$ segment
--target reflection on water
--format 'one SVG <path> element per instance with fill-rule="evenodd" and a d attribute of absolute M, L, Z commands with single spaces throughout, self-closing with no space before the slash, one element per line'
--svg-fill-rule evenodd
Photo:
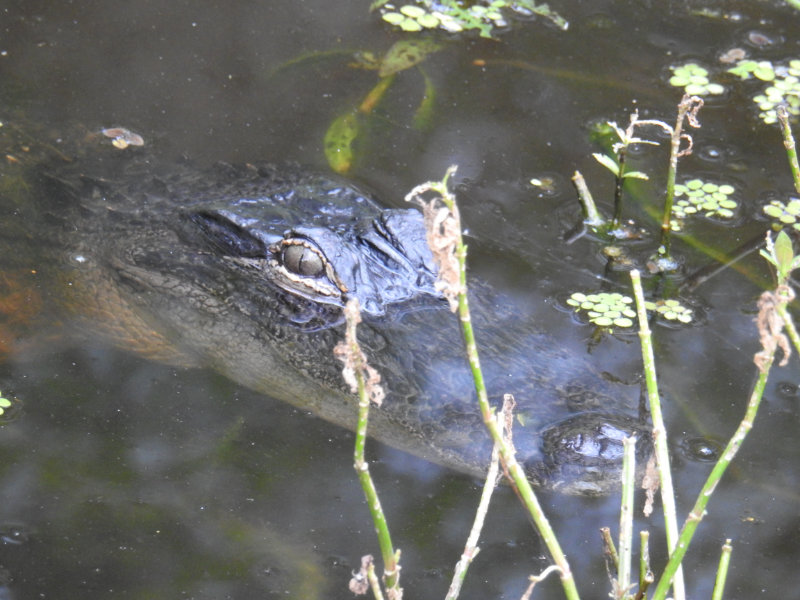
<path fill-rule="evenodd" d="M 352 435 L 238 387 L 214 374 L 157 365 L 93 342 L 71 343 L 50 328 L 0 366 L 0 390 L 24 400 L 24 413 L 0 430 L 0 596 L 15 598 L 85 596 L 240 598 L 286 595 L 299 598 L 346 597 L 345 586 L 361 555 L 377 548 L 351 464 Z M 558 9 L 572 22 L 568 32 L 528 23 L 495 42 L 456 39 L 424 65 L 436 88 L 436 116 L 432 129 L 421 133 L 405 126 L 425 83 L 413 70 L 399 76 L 368 137 L 354 175 L 388 204 L 397 204 L 408 189 L 458 163 L 463 218 L 469 230 L 474 272 L 522 298 L 529 289 L 553 301 L 570 289 L 597 289 L 604 262 L 590 239 L 563 246 L 561 236 L 578 215 L 569 186 L 560 184 L 560 194 L 540 194 L 526 182 L 544 174 L 563 182 L 580 167 L 600 202 L 612 193 L 611 179 L 591 157 L 588 126 L 610 118 L 624 124 L 634 101 L 644 117 L 671 120 L 678 94 L 667 82 L 673 61 L 695 60 L 709 67 L 735 47 L 765 61 L 798 58 L 800 14 L 766 4 L 726 3 L 724 15 L 700 16 L 684 3 L 636 4 L 566 2 Z M 325 2 L 243 2 L 196 6 L 178 2 L 31 3 L 4 10 L 0 60 L 4 100 L 51 128 L 74 121 L 94 128 L 125 127 L 200 161 L 295 160 L 324 169 L 321 141 L 330 120 L 352 107 L 374 84 L 374 73 L 349 69 L 343 53 L 362 48 L 382 53 L 397 37 L 356 3 L 334 10 Z M 738 463 L 720 486 L 689 557 L 692 597 L 708 597 L 721 541 L 733 537 L 735 569 L 729 577 L 729 596 L 782 595 L 797 587 L 797 406 L 797 362 L 775 373 L 758 421 Z M 754 376 L 750 355 L 758 348 L 752 317 L 763 267 L 752 255 L 741 262 L 743 272 L 727 271 L 697 288 L 692 299 L 704 306 L 709 320 L 702 327 L 657 331 L 657 353 L 675 447 L 679 508 L 688 509 L 709 465 L 685 450 L 702 437 L 725 440 L 740 419 Z M 369 449 L 397 544 L 403 549 L 404 583 L 409 597 L 442 597 L 464 540 L 478 491 L 474 481 L 374 444 Z M 745 81 L 720 98 L 709 100 L 694 138 L 699 150 L 680 167 L 693 176 L 731 181 L 739 194 L 741 217 L 730 226 L 698 221 L 688 233 L 721 251 L 730 251 L 765 228 L 760 207 L 772 199 L 786 199 L 791 187 L 778 133 L 760 123 L 750 97 L 759 86 Z M 548 566 L 544 550 L 507 489 L 500 492 L 462 598 L 519 597 L 529 575 Z M 543 497 L 585 592 L 595 598 L 608 593 L 597 528 L 615 524 L 614 501 Z M 635 339 L 622 336 L 603 338 L 588 358 L 618 378 L 633 382 L 640 368 Z M 547 304 L 541 308 L 555 339 L 574 352 L 585 352 L 590 331 Z M 664 151 L 648 149 L 635 158 L 637 167 L 663 182 Z M 313 51 L 330 54 L 272 73 L 279 65 Z M 643 205 L 661 193 L 658 182 L 639 188 Z M 562 597 L 557 582 L 536 589 L 539 598 Z M 690 268 L 707 262 L 699 251 L 681 249 Z M 640 520 L 656 540 L 662 528 L 657 519 Z M 643 208 L 632 205 L 629 213 L 653 231 Z M 663 557 L 664 548 L 653 546 L 654 562 Z M 19 255 L 40 252 L 20 244 Z M 652 250 L 647 240 L 635 252 Z"/>

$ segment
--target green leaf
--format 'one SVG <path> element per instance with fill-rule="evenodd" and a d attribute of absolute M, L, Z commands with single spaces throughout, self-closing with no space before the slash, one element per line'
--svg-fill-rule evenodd
<path fill-rule="evenodd" d="M 424 9 L 418 6 L 414 5 L 404 5 L 399 9 L 401 13 L 413 19 L 417 19 L 426 13 Z"/>
<path fill-rule="evenodd" d="M 774 251 L 777 262 L 779 273 L 785 277 L 789 275 L 788 274 L 794 259 L 794 255 L 791 240 L 787 234 L 782 230 L 777 236 L 774 246 Z"/>
<path fill-rule="evenodd" d="M 433 121 L 433 116 L 435 104 L 436 91 L 432 80 L 421 68 L 420 71 L 423 76 L 425 85 L 423 97 L 413 117 L 413 126 L 419 130 L 425 130 L 429 128 Z"/>
<path fill-rule="evenodd" d="M 353 143 L 359 134 L 360 126 L 360 121 L 356 112 L 350 112 L 336 118 L 329 127 L 324 136 L 324 152 L 329 165 L 334 172 L 342 174 L 347 173 L 352 167 L 354 158 Z"/>
<path fill-rule="evenodd" d="M 760 255 L 771 264 L 777 267 L 777 264 L 775 260 L 771 254 L 764 249 L 761 249 L 759 252 Z"/>
<path fill-rule="evenodd" d="M 619 176 L 619 166 L 616 161 L 612 158 L 606 155 L 599 153 L 593 153 L 593 157 L 601 164 L 611 171 L 615 176 Z"/>
<path fill-rule="evenodd" d="M 395 12 L 389 12 L 382 15 L 382 19 L 387 22 L 391 24 L 396 26 L 401 24 L 402 22 L 406 20 L 405 16 L 399 13 Z"/>
<path fill-rule="evenodd" d="M 421 26 L 425 28 L 430 29 L 434 28 L 438 26 L 440 22 L 438 18 L 431 14 L 426 14 L 419 17 L 417 21 Z"/>
<path fill-rule="evenodd" d="M 434 53 L 440 49 L 441 45 L 431 40 L 402 40 L 395 43 L 387 52 L 383 59 L 378 73 L 381 78 L 389 75 L 412 67 L 424 61 L 430 54 Z"/>
<path fill-rule="evenodd" d="M 751 75 L 754 70 L 758 67 L 758 62 L 750 60 L 744 60 L 746 61 L 741 61 L 735 66 L 729 69 L 727 71 L 744 79 L 748 79 Z"/>
<path fill-rule="evenodd" d="M 403 31 L 410 32 L 417 32 L 422 30 L 422 26 L 416 21 L 410 18 L 407 18 L 401 22 L 400 26 Z"/>
<path fill-rule="evenodd" d="M 649 176 L 645 173 L 640 171 L 627 171 L 621 176 L 624 178 L 631 178 L 645 180 L 649 180 Z"/>

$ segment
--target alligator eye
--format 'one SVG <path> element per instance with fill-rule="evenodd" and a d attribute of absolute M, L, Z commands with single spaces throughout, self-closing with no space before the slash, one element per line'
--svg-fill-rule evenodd
<path fill-rule="evenodd" d="M 298 275 L 309 277 L 317 277 L 323 274 L 325 269 L 323 260 L 319 253 L 301 244 L 293 244 L 284 247 L 281 255 L 283 264 L 286 269 Z"/>

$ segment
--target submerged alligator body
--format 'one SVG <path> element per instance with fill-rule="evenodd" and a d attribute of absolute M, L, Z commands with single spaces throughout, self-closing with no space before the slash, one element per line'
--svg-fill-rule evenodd
<path fill-rule="evenodd" d="M 61 257 L 53 294 L 81 310 L 89 324 L 125 347 L 173 364 L 210 367 L 244 385 L 307 410 L 340 426 L 355 427 L 356 401 L 344 383 L 332 348 L 343 338 L 342 307 L 348 298 L 358 297 L 363 313 L 358 335 L 371 364 L 381 373 L 388 398 L 370 415 L 370 434 L 376 439 L 429 460 L 467 472 L 482 473 L 492 448 L 476 403 L 457 322 L 434 286 L 436 268 L 426 244 L 421 214 L 414 209 L 384 209 L 349 184 L 294 168 L 219 165 L 203 171 L 183 162 L 172 165 L 108 147 L 81 161 L 33 169 L 31 198 L 47 197 L 49 209 L 39 219 L 60 230 L 55 238 Z M 471 303 L 488 387 L 496 393 L 513 392 L 517 402 L 514 443 L 532 482 L 569 493 L 599 494 L 613 487 L 618 477 L 622 436 L 644 431 L 629 389 L 624 393 L 602 380 L 586 362 L 560 349 L 555 341 L 524 320 L 502 295 L 478 284 Z"/>

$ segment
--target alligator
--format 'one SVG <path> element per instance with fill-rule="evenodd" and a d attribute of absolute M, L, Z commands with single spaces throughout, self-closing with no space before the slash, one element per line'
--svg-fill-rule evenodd
<path fill-rule="evenodd" d="M 370 412 L 370 437 L 425 459 L 472 474 L 485 473 L 492 445 L 479 411 L 457 321 L 435 285 L 436 267 L 426 241 L 422 214 L 415 208 L 384 208 L 352 183 L 290 165 L 254 164 L 199 167 L 185 160 L 165 161 L 144 148 L 117 149 L 96 134 L 68 160 L 60 151 L 24 167 L 26 203 L 16 200 L 15 211 L 22 216 L 17 225 L 40 239 L 41 269 L 48 263 L 48 294 L 81 318 L 82 327 L 97 331 L 121 347 L 175 365 L 211 368 L 239 383 L 347 428 L 355 428 L 358 402 L 344 380 L 333 348 L 343 339 L 343 305 L 357 297 L 363 314 L 357 334 L 370 364 L 379 372 L 387 395 L 382 406 Z M 650 437 L 632 394 L 603 379 L 585 360 L 562 349 L 529 318 L 520 318 L 519 306 L 489 285 L 473 282 L 470 298 L 486 380 L 495 404 L 504 392 L 513 392 L 517 403 L 513 437 L 518 457 L 533 484 L 569 494 L 598 495 L 613 489 L 619 481 L 622 437 L 635 433 L 641 441 Z M 638 453 L 644 458 L 650 444 L 640 442 Z M 2 201 L 9 205 L 8 173 Z M 7 156 L 19 162 L 20 146 Z"/>

